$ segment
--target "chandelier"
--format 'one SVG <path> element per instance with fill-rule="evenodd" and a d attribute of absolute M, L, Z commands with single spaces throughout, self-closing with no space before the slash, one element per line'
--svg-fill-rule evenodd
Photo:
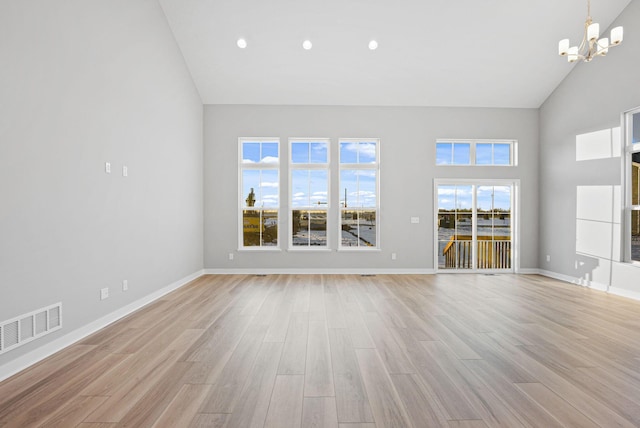
<path fill-rule="evenodd" d="M 564 39 L 559 42 L 559 54 L 567 57 L 568 62 L 572 63 L 581 60 L 589 63 L 595 56 L 605 56 L 609 48 L 619 45 L 623 39 L 623 27 L 619 26 L 612 29 L 610 34 L 610 38 L 599 38 L 599 24 L 593 22 L 590 13 L 590 0 L 587 1 L 587 18 L 584 25 L 584 33 L 582 41 L 579 46 L 570 46 L 570 39 Z"/>

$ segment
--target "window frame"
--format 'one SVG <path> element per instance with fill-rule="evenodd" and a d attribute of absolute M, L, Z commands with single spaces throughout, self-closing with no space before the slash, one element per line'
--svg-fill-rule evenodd
<path fill-rule="evenodd" d="M 288 143 L 289 153 L 288 160 L 289 172 L 288 170 L 289 182 L 287 199 L 289 204 L 288 211 L 288 251 L 331 251 L 330 229 L 332 225 L 330 213 L 332 192 L 331 194 L 331 138 L 289 138 Z M 327 175 L 327 192 L 326 203 L 322 208 L 310 206 L 298 207 L 293 207 L 293 177 L 294 171 L 325 171 Z M 299 245 L 293 246 L 293 211 L 325 211 L 326 219 L 327 222 L 325 231 L 326 235 L 326 246 Z M 327 159 L 326 163 L 313 163 L 310 156 L 308 163 L 294 163 L 293 158 L 293 143 L 325 143 L 327 150 Z"/>
<path fill-rule="evenodd" d="M 281 235 L 282 212 L 281 208 L 282 204 L 281 179 L 281 156 L 282 154 L 280 137 L 240 137 L 238 140 L 238 212 L 237 216 L 238 220 L 238 251 L 281 251 Z M 273 246 L 262 245 L 252 246 L 244 246 L 244 212 L 246 208 L 243 187 L 243 173 L 248 170 L 252 170 L 256 171 L 269 170 L 276 171 L 278 176 L 278 203 L 276 207 L 258 207 L 254 209 L 257 211 L 277 211 L 277 234 L 276 236 L 277 244 Z M 243 143 L 276 143 L 278 152 L 278 162 L 268 163 L 259 162 L 253 163 L 245 163 L 243 157 Z"/>
<path fill-rule="evenodd" d="M 440 167 L 466 167 L 470 166 L 475 167 L 512 167 L 517 166 L 517 140 L 513 139 L 454 139 L 440 138 L 435 140 L 434 151 L 435 166 Z M 489 144 L 508 144 L 510 149 L 509 153 L 510 157 L 510 162 L 507 164 L 498 164 L 494 163 L 482 164 L 477 163 L 477 145 L 487 145 Z M 454 157 L 454 152 L 453 148 L 457 144 L 469 144 L 469 163 L 453 163 Z M 438 144 L 452 144 L 452 163 L 437 163 L 437 156 Z M 495 151 L 492 149 L 491 153 L 493 160 Z"/>
<path fill-rule="evenodd" d="M 637 204 L 633 204 L 632 197 L 632 170 L 631 166 L 633 154 L 640 153 L 640 141 L 633 143 L 633 116 L 640 113 L 640 107 L 635 108 L 622 113 L 622 129 L 624 130 L 622 141 L 623 146 L 622 167 L 622 182 L 624 187 L 623 191 L 624 197 L 622 198 L 623 202 L 623 236 L 621 240 L 623 247 L 623 262 L 625 262 L 640 267 L 640 260 L 634 260 L 632 257 L 632 211 L 640 211 L 640 200 Z"/>
<path fill-rule="evenodd" d="M 364 207 L 360 209 L 347 206 L 345 209 L 341 199 L 342 191 L 339 191 L 337 196 L 338 206 L 338 219 L 337 223 L 338 239 L 337 251 L 353 251 L 357 252 L 366 251 L 381 251 L 380 222 L 380 209 L 381 205 L 380 184 L 380 163 L 381 141 L 379 138 L 338 138 L 338 185 L 340 190 L 342 182 L 342 172 L 346 170 L 371 170 L 375 171 L 376 177 L 375 189 L 376 195 L 376 203 L 375 207 Z M 345 211 L 374 211 L 376 222 L 375 228 L 376 244 L 373 246 L 360 245 L 356 246 L 343 246 L 342 241 L 342 213 Z M 341 147 L 342 143 L 366 143 L 368 142 L 374 142 L 376 146 L 376 154 L 374 163 L 342 163 L 342 152 Z"/>

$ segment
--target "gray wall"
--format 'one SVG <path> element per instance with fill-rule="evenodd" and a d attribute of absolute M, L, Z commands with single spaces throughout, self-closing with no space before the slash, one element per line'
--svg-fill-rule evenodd
<path fill-rule="evenodd" d="M 70 1 L 37 1 L 3 0 L 0 4 L 0 197 L 0 321 L 61 301 L 65 328 L 0 356 L 0 366 L 44 344 L 196 272 L 203 268 L 202 151 L 202 105 L 161 9 L 156 0 Z M 111 298 L 100 302 L 99 289 L 110 286 Z M 113 174 L 105 174 L 105 161 L 112 162 Z M 122 292 L 121 280 L 128 279 L 130 291 Z M 129 178 L 122 178 L 122 165 L 129 167 Z"/>
<path fill-rule="evenodd" d="M 640 55 L 640 35 L 637 24 L 640 20 L 640 1 L 632 1 L 612 26 L 623 25 L 626 32 L 623 44 L 610 50 L 607 58 L 598 58 L 587 64 L 579 64 L 575 68 L 543 105 L 540 110 L 540 267 L 544 270 L 587 284 L 603 287 L 613 287 L 621 291 L 640 292 L 640 268 L 620 262 L 620 225 L 622 205 L 620 201 L 621 167 L 619 131 L 621 112 L 640 106 Z M 545 261 L 548 254 L 551 261 Z"/>
<path fill-rule="evenodd" d="M 403 271 L 433 269 L 433 178 L 521 178 L 521 219 L 523 226 L 521 240 L 521 268 L 534 268 L 538 267 L 537 214 L 538 186 L 538 111 L 533 109 L 414 108 L 378 107 L 263 106 L 240 106 L 206 105 L 205 110 L 205 267 L 211 269 L 312 269 L 382 269 Z M 380 252 L 362 254 L 351 252 L 321 252 L 303 253 L 286 251 L 286 233 L 280 235 L 283 251 L 277 253 L 245 251 L 238 252 L 238 137 L 280 137 L 284 167 L 281 179 L 281 189 L 288 188 L 286 158 L 288 137 L 327 137 L 332 139 L 332 156 L 337 159 L 337 138 L 380 138 L 381 214 Z M 509 138 L 519 140 L 520 164 L 514 168 L 480 167 L 435 167 L 435 142 L 436 138 Z M 336 249 L 338 233 L 335 226 L 328 236 Z M 331 178 L 332 190 L 337 191 L 338 175 L 334 173 Z M 281 192 L 281 209 L 286 210 L 286 192 Z M 420 216 L 420 224 L 409 224 L 412 216 Z M 280 226 L 283 232 L 288 227 L 281 216 Z M 338 218 L 337 208 L 333 206 L 332 218 Z M 397 260 L 391 261 L 391 252 L 397 252 Z M 235 253 L 233 262 L 228 259 L 228 253 Z"/>

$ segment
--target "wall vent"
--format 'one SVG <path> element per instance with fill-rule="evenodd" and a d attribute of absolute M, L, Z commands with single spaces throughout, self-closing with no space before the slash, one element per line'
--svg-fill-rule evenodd
<path fill-rule="evenodd" d="M 62 328 L 62 304 L 59 303 L 16 317 L 12 319 L 0 322 L 0 354 L 2 354 L 59 329 Z"/>

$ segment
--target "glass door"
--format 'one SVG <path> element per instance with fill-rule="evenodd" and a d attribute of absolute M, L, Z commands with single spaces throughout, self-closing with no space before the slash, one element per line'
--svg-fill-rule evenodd
<path fill-rule="evenodd" d="M 437 241 L 437 269 L 444 271 L 487 270 L 513 270 L 513 183 L 505 184 L 470 184 L 466 183 L 458 184 L 441 183 L 436 185 L 437 213 L 436 219 Z"/>
<path fill-rule="evenodd" d="M 473 269 L 473 243 L 474 239 L 473 190 L 473 185 L 439 185 L 437 188 L 438 208 L 437 225 L 438 237 L 438 269 Z"/>
<path fill-rule="evenodd" d="M 476 186 L 477 216 L 477 269 L 511 269 L 512 238 L 511 215 L 511 186 L 483 186 Z"/>

